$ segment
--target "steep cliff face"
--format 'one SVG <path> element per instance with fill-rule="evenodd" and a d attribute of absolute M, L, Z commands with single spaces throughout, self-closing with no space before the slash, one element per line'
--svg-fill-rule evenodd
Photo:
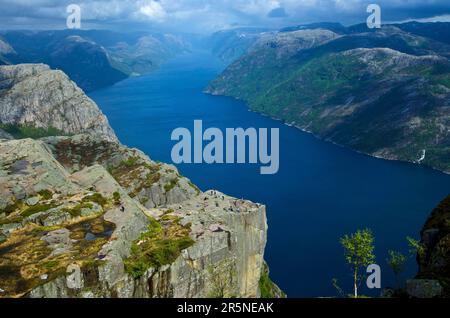
<path fill-rule="evenodd" d="M 0 256 L 0 283 L 3 291 L 0 296 L 63 297 L 228 297 L 259 297 L 259 281 L 264 265 L 263 261 L 267 227 L 264 206 L 232 198 L 216 191 L 200 192 L 186 179 L 180 176 L 174 167 L 155 163 L 138 151 L 85 135 L 70 137 L 54 137 L 37 141 L 29 139 L 4 141 L 0 143 L 1 180 L 0 195 Z M 134 198 L 134 192 L 125 186 L 127 182 L 110 171 L 123 170 L 142 182 L 145 188 L 158 188 L 159 202 L 152 202 L 153 208 L 147 208 Z M 65 147 L 73 141 L 70 164 L 60 152 L 62 142 Z M 159 178 L 143 177 L 134 173 L 137 168 L 159 174 Z M 98 154 L 100 158 L 89 158 L 85 161 L 90 154 Z M 176 186 L 171 180 L 174 174 L 178 179 Z"/>
<path fill-rule="evenodd" d="M 110 141 L 117 141 L 115 134 L 111 128 L 106 117 L 101 112 L 92 100 L 87 97 L 63 72 L 51 70 L 48 66 L 41 64 L 22 64 L 11 66 L 0 66 L 0 124 L 10 126 L 30 126 L 47 130 L 51 129 L 59 131 L 64 134 L 71 134 L 88 133 Z"/>
<path fill-rule="evenodd" d="M 125 147 L 119 144 L 108 126 L 88 126 L 85 134 L 69 136 L 55 136 L 36 139 L 12 139 L 6 134 L 0 136 L 0 297 L 260 297 L 260 279 L 268 275 L 264 264 L 264 253 L 267 237 L 266 207 L 248 201 L 235 199 L 213 190 L 204 193 L 180 174 L 174 166 L 154 162 L 139 150 Z M 90 123 L 103 118 L 97 107 L 60 73 L 51 71 L 45 65 L 3 68 L 3 92 L 0 96 L 0 105 L 11 105 L 3 108 L 2 114 L 11 122 L 54 126 L 67 132 L 83 131 L 83 123 Z M 63 98 L 66 85 L 81 95 L 70 94 L 70 103 Z M 50 108 L 41 100 L 48 100 L 48 96 L 62 97 L 61 103 L 50 103 Z M 72 117 L 67 102 L 83 114 Z"/>

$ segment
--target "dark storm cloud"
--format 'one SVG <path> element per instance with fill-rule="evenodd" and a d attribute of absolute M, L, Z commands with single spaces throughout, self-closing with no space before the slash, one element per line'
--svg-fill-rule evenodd
<path fill-rule="evenodd" d="M 346 24 L 361 22 L 367 18 L 366 8 L 369 3 L 376 3 L 381 6 L 383 19 L 389 21 L 394 21 L 407 19 L 426 18 L 434 16 L 450 15 L 450 0 L 383 0 L 379 1 L 371 0 L 367 1 L 361 0 L 0 0 L 0 28 L 33 28 L 37 29 L 50 28 L 65 28 L 66 8 L 70 3 L 78 4 L 82 9 L 83 27 L 90 27 L 130 29 L 144 26 L 150 28 L 177 29 L 185 31 L 209 31 L 234 26 L 271 26 L 275 27 L 287 25 L 323 21 L 334 21 Z"/>

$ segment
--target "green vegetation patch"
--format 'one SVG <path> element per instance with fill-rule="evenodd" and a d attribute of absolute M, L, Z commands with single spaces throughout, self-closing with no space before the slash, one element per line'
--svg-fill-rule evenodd
<path fill-rule="evenodd" d="M 93 209 L 94 207 L 93 203 L 100 205 L 103 209 L 107 208 L 110 203 L 110 201 L 104 197 L 99 193 L 94 193 L 94 194 L 84 197 L 80 203 L 72 207 L 68 208 L 64 208 L 63 211 L 68 213 L 73 217 L 80 217 L 83 209 Z"/>
<path fill-rule="evenodd" d="M 91 203 L 81 203 L 71 208 L 67 208 L 63 209 L 63 211 L 68 213 L 73 217 L 80 217 L 81 215 L 81 211 L 84 209 L 91 209 L 93 208 L 93 204 Z"/>
<path fill-rule="evenodd" d="M 259 281 L 259 285 L 261 296 L 261 298 L 267 298 L 265 299 L 276 298 L 286 298 L 286 294 L 283 293 L 270 278 L 269 274 L 269 270 L 267 264 L 264 264 L 264 267 Z"/>
<path fill-rule="evenodd" d="M 160 164 L 150 164 L 140 157 L 134 156 L 122 161 L 118 166 L 108 168 L 109 172 L 122 187 L 129 189 L 129 195 L 132 197 L 136 197 L 145 189 L 149 188 L 160 180 L 161 176 L 159 172 L 160 168 Z"/>
<path fill-rule="evenodd" d="M 98 267 L 103 262 L 97 259 L 98 253 L 107 242 L 114 228 L 113 224 L 105 221 L 103 217 L 82 218 L 78 222 L 65 227 L 72 232 L 70 237 L 73 241 L 71 248 L 61 254 L 52 255 L 52 250 L 42 238 L 50 232 L 64 228 L 64 226 L 55 226 L 47 227 L 31 224 L 20 230 L 13 232 L 7 240 L 0 243 L 0 285 L 3 290 L 2 297 L 21 297 L 33 289 L 65 274 L 67 266 L 75 263 L 79 265 L 84 273 Z M 88 230 L 97 237 L 92 240 L 84 239 Z M 40 279 L 43 274 L 49 277 L 45 280 Z"/>
<path fill-rule="evenodd" d="M 53 194 L 50 190 L 44 189 L 46 190 L 42 190 L 37 193 L 41 196 L 41 198 L 45 200 L 49 200 L 52 199 Z"/>
<path fill-rule="evenodd" d="M 166 184 L 164 185 L 164 189 L 166 193 L 171 191 L 171 190 L 175 188 L 179 181 L 179 178 L 175 178 L 171 180 Z"/>
<path fill-rule="evenodd" d="M 201 193 L 201 190 L 194 184 L 190 181 L 188 181 L 189 186 L 194 189 L 197 193 L 197 195 Z"/>
<path fill-rule="evenodd" d="M 19 201 L 14 201 L 14 203 L 10 204 L 4 208 L 2 209 L 0 209 L 0 214 L 5 213 L 6 215 L 7 216 L 18 210 L 23 206 L 23 202 Z"/>
<path fill-rule="evenodd" d="M 69 139 L 63 139 L 54 145 L 54 152 L 57 159 L 60 163 L 67 167 L 74 167 L 74 162 L 78 164 L 77 170 L 81 170 L 85 167 L 89 167 L 96 163 L 104 164 L 112 156 L 115 150 L 117 152 L 118 145 L 113 144 L 103 140 L 99 141 L 90 139 L 86 140 L 77 141 L 67 138 Z"/>
<path fill-rule="evenodd" d="M 19 139 L 29 138 L 36 139 L 52 136 L 59 136 L 68 135 L 53 127 L 42 128 L 26 125 L 1 124 L 0 124 L 0 128 L 13 136 L 14 138 Z"/>
<path fill-rule="evenodd" d="M 87 203 L 92 202 L 96 203 L 103 207 L 103 208 L 107 206 L 109 202 L 107 198 L 103 197 L 100 193 L 94 193 L 94 194 L 87 196 L 84 198 L 83 199 L 83 203 Z"/>
<path fill-rule="evenodd" d="M 24 217 L 28 217 L 38 213 L 47 211 L 56 207 L 58 205 L 50 203 L 52 204 L 37 204 L 37 205 L 26 208 L 25 210 L 21 212 L 21 215 Z"/>
<path fill-rule="evenodd" d="M 114 192 L 113 195 L 114 204 L 116 205 L 120 205 L 121 201 L 121 196 L 119 192 Z"/>
<path fill-rule="evenodd" d="M 189 225 L 185 226 L 180 225 L 179 220 L 175 219 L 161 225 L 158 221 L 151 219 L 147 231 L 141 234 L 139 238 L 132 243 L 131 251 L 131 255 L 125 262 L 126 272 L 136 279 L 140 278 L 149 268 L 156 268 L 173 263 L 179 256 L 183 250 L 193 245 L 194 241 L 189 236 L 191 230 Z"/>

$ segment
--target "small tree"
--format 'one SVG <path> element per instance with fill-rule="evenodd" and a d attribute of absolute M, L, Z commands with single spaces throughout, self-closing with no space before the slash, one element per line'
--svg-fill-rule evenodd
<path fill-rule="evenodd" d="M 333 286 L 341 297 L 345 297 L 345 294 L 342 288 L 339 286 L 338 282 L 339 281 L 335 278 L 332 279 L 332 284 Z"/>
<path fill-rule="evenodd" d="M 404 271 L 407 258 L 406 256 L 399 252 L 390 250 L 388 253 L 389 253 L 389 257 L 387 260 L 388 265 L 390 266 L 394 273 L 396 279 L 397 287 L 399 289 L 401 284 L 400 280 L 400 276 L 403 271 Z"/>
<path fill-rule="evenodd" d="M 408 243 L 410 250 L 409 249 L 410 254 L 414 256 L 417 255 L 421 258 L 424 257 L 425 253 L 425 246 L 419 241 L 413 238 L 409 237 L 406 238 L 406 239 Z"/>
<path fill-rule="evenodd" d="M 372 233 L 368 228 L 364 230 L 358 230 L 356 233 L 342 237 L 340 241 L 345 250 L 345 258 L 347 262 L 350 266 L 353 274 L 354 292 L 354 297 L 357 298 L 358 296 L 358 286 L 360 285 L 362 274 L 361 276 L 362 269 L 374 263 L 375 259 L 374 250 L 374 237 Z"/>

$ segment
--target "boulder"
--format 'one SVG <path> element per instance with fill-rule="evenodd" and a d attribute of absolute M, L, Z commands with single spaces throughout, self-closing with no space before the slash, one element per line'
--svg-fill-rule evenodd
<path fill-rule="evenodd" d="M 415 298 L 433 298 L 441 296 L 443 292 L 443 289 L 441 285 L 438 280 L 424 279 L 413 279 L 407 281 L 406 288 L 408 295 Z"/>

